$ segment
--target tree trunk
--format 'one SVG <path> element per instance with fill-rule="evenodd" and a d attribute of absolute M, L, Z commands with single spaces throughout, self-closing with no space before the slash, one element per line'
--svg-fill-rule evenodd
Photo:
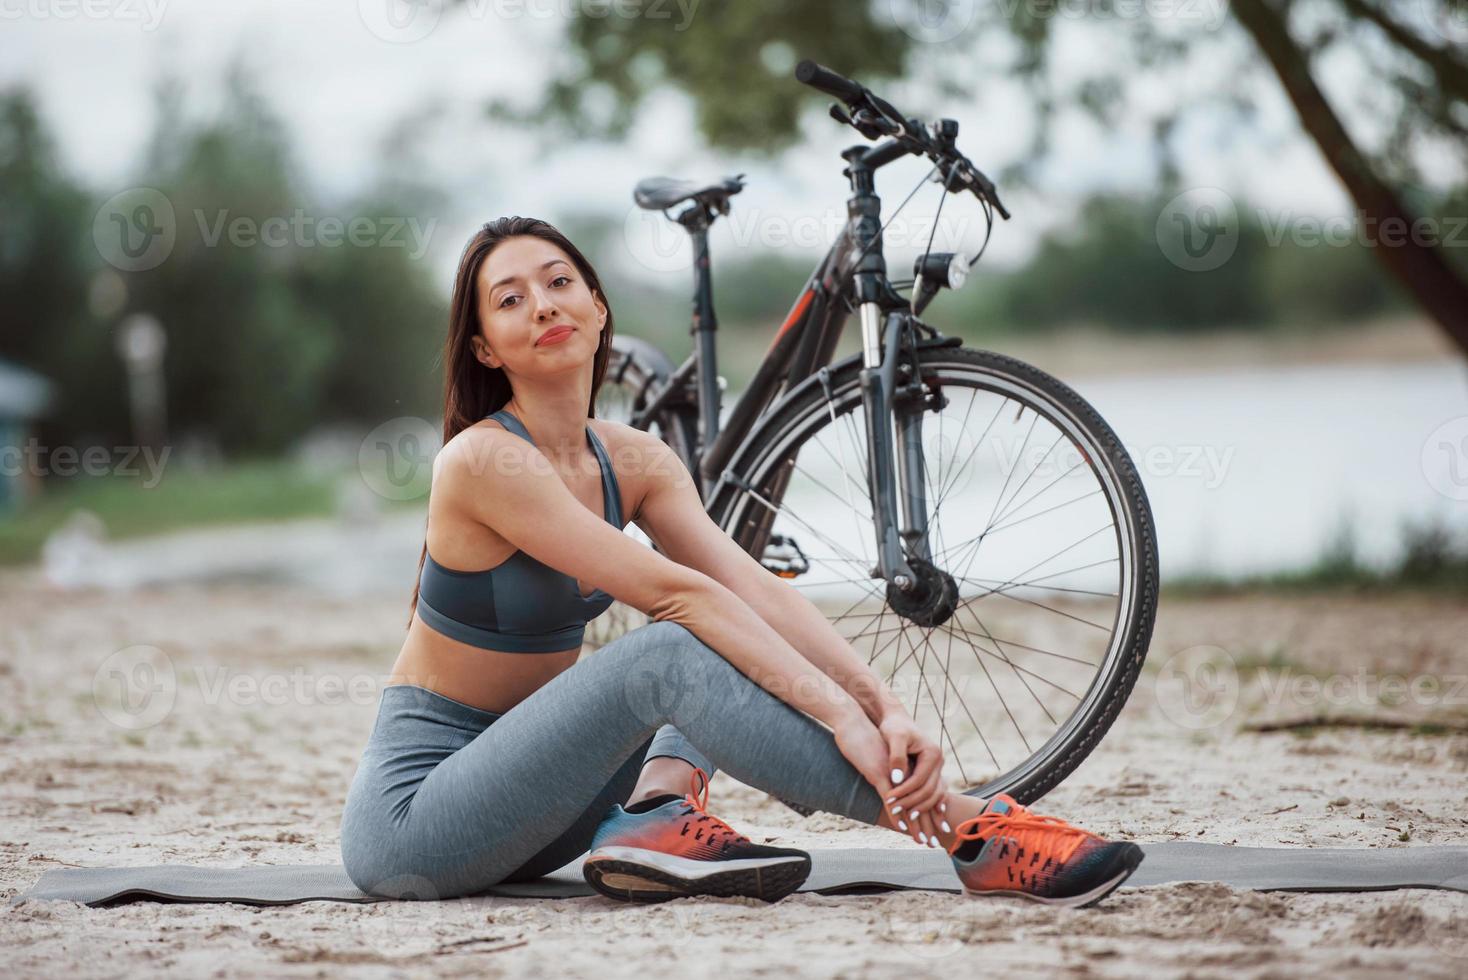
<path fill-rule="evenodd" d="M 1377 232 L 1374 248 L 1379 258 L 1464 353 L 1468 355 L 1468 285 L 1447 262 L 1439 245 L 1420 242 L 1412 232 L 1415 218 L 1404 205 L 1393 188 L 1381 179 L 1351 138 L 1312 76 L 1306 56 L 1287 33 L 1286 17 L 1271 0 L 1232 0 L 1231 9 L 1269 62 L 1297 110 L 1303 126 L 1344 185 L 1364 219 L 1372 221 Z M 1434 236 L 1439 240 L 1455 231 L 1444 227 Z M 1391 229 L 1385 237 L 1380 232 L 1384 227 Z"/>

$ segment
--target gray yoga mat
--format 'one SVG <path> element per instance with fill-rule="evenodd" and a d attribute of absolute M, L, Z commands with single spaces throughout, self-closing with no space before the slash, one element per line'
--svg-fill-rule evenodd
<path fill-rule="evenodd" d="M 1428 846 L 1393 848 L 1259 848 L 1182 841 L 1141 844 L 1147 857 L 1127 883 L 1128 888 L 1183 881 L 1215 881 L 1251 890 L 1352 891 L 1428 888 L 1468 891 L 1468 846 Z M 162 865 L 126 868 L 66 868 L 47 871 L 31 890 L 11 900 L 69 900 L 93 906 L 142 900 L 174 902 L 236 902 L 254 905 L 280 905 L 316 900 L 368 902 L 384 900 L 364 894 L 351 883 L 340 865 L 256 866 L 237 868 Z M 812 873 L 800 891 L 833 894 L 903 889 L 960 891 L 948 856 L 932 849 L 812 849 Z M 543 878 L 489 889 L 485 895 L 530 898 L 563 898 L 594 895 L 581 877 L 580 858 Z"/>

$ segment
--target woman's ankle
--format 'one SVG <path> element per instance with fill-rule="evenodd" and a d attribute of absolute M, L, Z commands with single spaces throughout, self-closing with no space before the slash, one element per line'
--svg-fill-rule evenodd
<path fill-rule="evenodd" d="M 937 847 L 951 852 L 955 839 L 956 830 L 959 824 L 980 813 L 986 801 L 982 799 L 949 792 L 932 816 Z M 893 805 L 883 802 L 884 809 L 877 823 L 912 840 L 913 836 L 908 811 L 893 814 Z"/>
<path fill-rule="evenodd" d="M 684 795 L 689 791 L 690 781 L 695 770 L 692 764 L 680 758 L 660 756 L 645 762 L 636 785 L 625 803 L 630 805 L 662 795 Z"/>

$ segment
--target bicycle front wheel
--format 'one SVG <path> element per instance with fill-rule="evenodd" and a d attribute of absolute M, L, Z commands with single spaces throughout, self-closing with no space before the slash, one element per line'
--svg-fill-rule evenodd
<path fill-rule="evenodd" d="M 866 477 L 867 431 L 856 360 L 848 359 L 805 383 L 768 416 L 737 454 L 711 502 L 710 514 L 735 540 L 811 599 L 902 700 L 916 721 L 944 748 L 947 775 L 960 791 L 986 797 L 1003 791 L 1026 803 L 1039 799 L 1082 763 L 1111 726 L 1135 683 L 1151 637 L 1158 592 L 1156 541 L 1148 500 L 1135 467 L 1111 428 L 1075 391 L 1043 371 L 997 353 L 936 344 L 919 350 L 919 371 L 926 394 L 922 433 L 931 572 L 950 575 L 958 594 L 947 617 L 916 616 L 901 595 L 871 575 L 877 565 L 872 503 Z"/>

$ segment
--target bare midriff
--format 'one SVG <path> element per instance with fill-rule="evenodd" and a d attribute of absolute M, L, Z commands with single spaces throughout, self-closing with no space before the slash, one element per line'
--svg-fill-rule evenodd
<path fill-rule="evenodd" d="M 414 615 L 407 636 L 387 681 L 387 685 L 408 684 L 419 686 L 485 711 L 503 714 L 578 660 L 580 647 L 557 652 L 532 654 L 496 651 L 469 645 L 437 633 Z"/>

